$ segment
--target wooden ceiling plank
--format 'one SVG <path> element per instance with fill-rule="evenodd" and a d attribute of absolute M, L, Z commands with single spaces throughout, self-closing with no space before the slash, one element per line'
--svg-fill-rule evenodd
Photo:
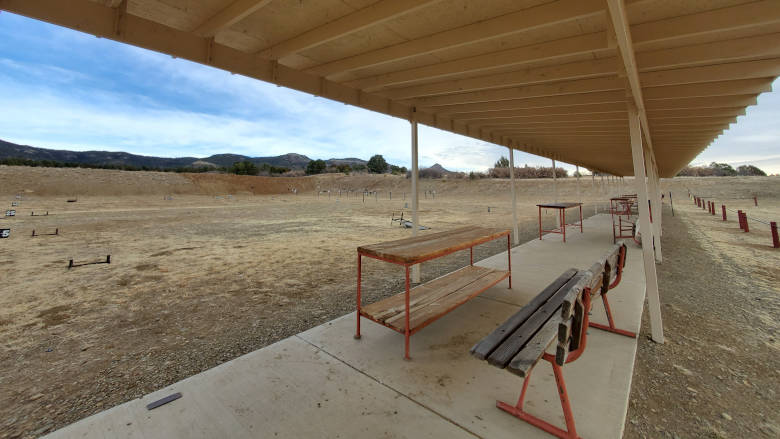
<path fill-rule="evenodd" d="M 434 110 L 441 115 L 450 115 L 462 113 L 518 109 L 556 107 L 559 106 L 575 106 L 580 105 L 625 103 L 625 97 L 623 91 L 607 91 L 576 95 L 564 95 L 494 101 L 459 104 L 447 104 L 439 106 L 432 106 L 432 110 Z"/>
<path fill-rule="evenodd" d="M 321 45 L 336 39 L 382 23 L 400 16 L 408 14 L 441 0 L 382 0 L 320 26 L 307 31 L 287 40 L 278 43 L 259 51 L 259 55 L 269 59 L 281 59 L 307 49 Z"/>
<path fill-rule="evenodd" d="M 193 33 L 205 37 L 213 37 L 220 31 L 227 28 L 264 7 L 269 4 L 272 0 L 235 0 L 217 13 L 200 24 L 192 30 Z"/>
<path fill-rule="evenodd" d="M 686 36 L 705 34 L 714 34 L 739 28 L 760 26 L 780 22 L 780 3 L 775 0 L 765 0 L 757 2 L 732 6 L 698 13 L 669 18 L 663 20 L 643 23 L 630 26 L 634 44 L 637 49 L 641 49 L 642 45 L 648 43 L 670 40 Z"/>
<path fill-rule="evenodd" d="M 573 94 L 583 94 L 610 91 L 623 90 L 623 82 L 615 78 L 592 78 L 586 79 L 559 82 L 551 84 L 541 84 L 515 87 L 504 89 L 495 89 L 449 95 L 426 97 L 415 99 L 412 103 L 420 107 L 424 107 L 466 103 L 516 99 Z"/>
<path fill-rule="evenodd" d="M 603 48 L 596 38 L 591 49 L 583 38 L 571 37 L 574 43 L 567 45 L 566 39 L 534 45 L 532 51 L 525 48 L 513 49 L 482 56 L 455 60 L 443 63 L 384 74 L 348 82 L 347 85 L 373 92 L 384 87 L 477 70 L 489 67 L 506 66 L 529 61 L 528 54 L 541 53 L 548 59 L 558 55 L 566 55 L 561 50 L 564 46 L 570 55 Z M 613 74 L 617 73 L 617 59 L 603 58 L 559 65 L 548 66 L 504 73 L 415 85 L 389 91 L 384 94 L 393 99 L 403 99 L 426 95 L 459 92 L 489 88 L 495 88 L 539 82 Z M 766 35 L 664 49 L 636 54 L 637 69 L 641 72 L 670 69 L 707 63 L 715 63 L 758 58 L 780 56 L 780 32 Z M 484 60 L 479 64 L 471 61 L 478 58 Z"/>
<path fill-rule="evenodd" d="M 720 81 L 730 81 L 743 79 L 766 78 L 780 76 L 780 57 L 762 60 L 735 62 L 720 64 L 641 73 L 642 84 L 646 87 L 653 87 L 669 85 L 691 84 Z"/>
<path fill-rule="evenodd" d="M 368 90 L 375 90 L 385 86 L 418 81 L 422 79 L 428 79 L 444 77 L 470 72 L 547 60 L 594 52 L 607 49 L 606 42 L 606 33 L 601 32 L 582 35 L 525 46 L 464 58 L 432 64 L 350 81 L 345 84 L 353 87 Z"/>
<path fill-rule="evenodd" d="M 601 0 L 562 0 L 541 5 L 427 36 L 384 48 L 351 56 L 316 66 L 306 71 L 327 77 L 338 73 L 399 60 L 473 43 L 569 21 L 603 12 L 603 4 Z"/>
<path fill-rule="evenodd" d="M 616 61 L 613 57 L 604 59 L 592 60 L 533 68 L 509 72 L 462 79 L 449 80 L 381 91 L 380 93 L 392 99 L 406 99 L 424 96 L 462 92 L 484 89 L 505 87 L 562 80 L 566 80 L 611 75 L 616 74 Z M 375 87 L 365 89 L 369 91 L 375 91 L 381 88 Z"/>
<path fill-rule="evenodd" d="M 528 108 L 504 110 L 476 112 L 462 113 L 456 115 L 457 119 L 466 121 L 471 120 L 501 119 L 526 116 L 549 115 L 584 114 L 592 114 L 616 112 L 625 112 L 625 105 L 622 103 L 607 103 L 605 104 L 592 104 L 561 106 L 534 108 Z"/>
<path fill-rule="evenodd" d="M 744 95 L 710 96 L 688 97 L 677 97 L 665 99 L 647 99 L 646 106 L 647 110 L 686 109 L 719 108 L 739 106 L 751 106 L 757 104 L 757 94 L 748 94 Z"/>

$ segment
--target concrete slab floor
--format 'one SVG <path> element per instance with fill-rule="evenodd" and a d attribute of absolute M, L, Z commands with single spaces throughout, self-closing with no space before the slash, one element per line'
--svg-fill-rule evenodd
<path fill-rule="evenodd" d="M 151 394 L 90 417 L 50 434 L 51 438 L 92 437 L 154 438 L 291 437 L 512 437 L 546 438 L 552 436 L 495 408 L 496 399 L 515 404 L 521 390 L 522 379 L 470 357 L 468 349 L 517 310 L 568 267 L 587 268 L 612 245 L 610 216 L 598 215 L 585 221 L 585 233 L 568 233 L 565 245 L 559 235 L 548 235 L 512 249 L 513 290 L 504 281 L 424 329 L 411 338 L 411 361 L 403 360 L 403 335 L 363 319 L 361 340 L 353 339 L 356 314 L 352 313 L 226 363 Z M 563 368 L 578 432 L 584 438 L 621 438 L 627 407 L 637 340 L 590 328 L 586 352 L 579 359 Z M 638 332 L 644 297 L 644 281 L 640 249 L 629 243 L 628 263 L 620 286 L 608 294 L 618 327 Z M 551 423 L 565 426 L 551 368 L 542 360 L 532 373 L 525 409 Z M 145 404 L 175 392 L 182 392 L 183 398 L 151 411 L 146 410 Z M 478 265 L 506 268 L 505 252 L 479 262 Z M 594 304 L 593 321 L 607 322 L 600 301 Z"/>

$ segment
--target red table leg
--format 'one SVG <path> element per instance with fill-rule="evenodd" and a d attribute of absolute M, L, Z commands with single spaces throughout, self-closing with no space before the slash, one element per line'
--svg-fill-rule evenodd
<path fill-rule="evenodd" d="M 354 337 L 356 340 L 361 338 L 360 328 L 361 308 L 361 275 L 362 255 L 358 252 L 357 277 L 357 312 L 356 333 Z"/>
<path fill-rule="evenodd" d="M 410 297 L 410 269 L 408 265 L 405 268 L 405 314 L 405 354 L 404 359 L 409 360 L 411 359 L 409 355 L 410 341 Z"/>
<path fill-rule="evenodd" d="M 561 218 L 561 226 L 563 234 L 563 241 L 565 244 L 566 240 L 566 231 L 565 208 L 563 209 L 559 209 L 560 212 L 559 215 Z"/>
<path fill-rule="evenodd" d="M 538 207 L 539 223 L 539 239 L 542 240 L 542 228 L 541 211 L 541 207 Z"/>

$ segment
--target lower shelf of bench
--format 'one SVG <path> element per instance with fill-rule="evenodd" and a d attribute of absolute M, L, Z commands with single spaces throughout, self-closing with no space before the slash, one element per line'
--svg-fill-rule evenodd
<path fill-rule="evenodd" d="M 486 267 L 469 266 L 410 289 L 410 306 L 409 325 L 412 333 L 416 332 L 444 315 L 450 311 L 505 279 L 511 274 L 507 271 L 491 269 Z M 365 317 L 398 331 L 404 333 L 406 329 L 405 320 L 405 301 L 406 291 L 400 293 L 375 303 L 362 307 L 360 314 Z"/>

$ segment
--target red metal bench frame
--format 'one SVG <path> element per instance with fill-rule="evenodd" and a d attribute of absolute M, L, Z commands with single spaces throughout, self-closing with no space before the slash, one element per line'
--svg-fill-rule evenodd
<path fill-rule="evenodd" d="M 495 405 L 500 409 L 545 431 L 562 439 L 581 439 L 576 432 L 575 422 L 562 371 L 562 367 L 556 363 L 555 355 L 544 352 L 542 359 L 549 362 L 552 366 L 566 425 L 566 431 L 525 411 L 523 406 L 533 367 L 527 372 L 520 396 L 516 405 L 512 405 L 498 400 Z M 589 324 L 589 312 L 591 308 L 591 287 L 585 287 L 582 292 L 583 298 L 583 306 L 585 310 L 583 320 L 579 347 L 575 350 L 568 353 L 565 364 L 572 362 L 580 357 L 586 348 L 587 336 L 587 328 Z"/>
<path fill-rule="evenodd" d="M 602 292 L 601 297 L 609 325 L 605 325 L 593 322 L 589 322 L 589 326 L 606 331 L 632 338 L 636 338 L 636 333 L 618 328 L 615 326 L 610 306 L 607 297 L 608 292 L 619 285 L 621 281 L 626 258 L 626 247 L 624 244 L 620 249 L 617 263 L 615 280 L 608 285 L 608 289 Z M 610 267 L 610 271 L 614 268 Z"/>

